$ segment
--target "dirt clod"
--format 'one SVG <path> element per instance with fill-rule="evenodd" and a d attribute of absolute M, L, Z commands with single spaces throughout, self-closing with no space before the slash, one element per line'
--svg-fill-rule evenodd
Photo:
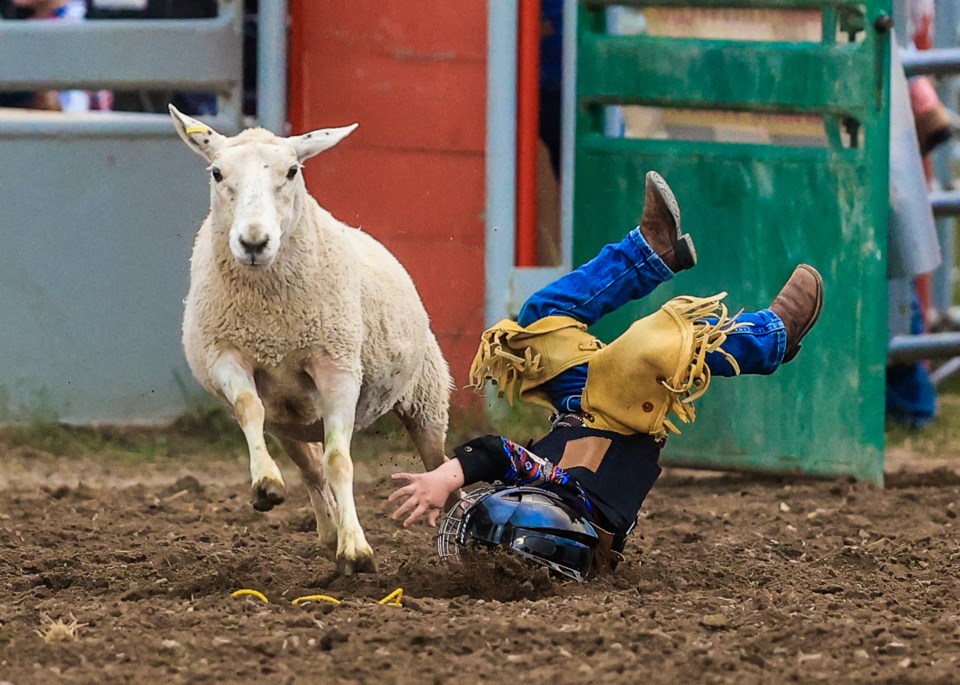
<path fill-rule="evenodd" d="M 708 614 L 703 616 L 700 620 L 700 625 L 710 628 L 725 628 L 728 624 L 728 620 L 723 614 Z"/>

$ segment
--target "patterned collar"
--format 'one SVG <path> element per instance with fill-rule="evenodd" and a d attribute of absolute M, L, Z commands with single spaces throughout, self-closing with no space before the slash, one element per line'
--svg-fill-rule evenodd
<path fill-rule="evenodd" d="M 566 412 L 555 414 L 551 417 L 551 430 L 559 428 L 582 428 L 587 427 L 584 418 L 579 413 Z"/>

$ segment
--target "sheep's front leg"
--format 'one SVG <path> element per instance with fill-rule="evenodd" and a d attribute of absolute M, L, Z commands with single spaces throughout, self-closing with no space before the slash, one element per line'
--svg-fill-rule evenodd
<path fill-rule="evenodd" d="M 353 467 L 350 451 L 355 419 L 356 407 L 360 391 L 360 381 L 351 373 L 335 368 L 327 362 L 311 362 L 305 365 L 305 370 L 312 377 L 317 389 L 317 409 L 323 421 L 325 438 L 322 460 L 322 470 L 336 503 L 334 512 L 337 531 L 337 546 L 336 559 L 338 572 L 346 576 L 356 572 L 376 572 L 376 567 L 372 550 L 366 539 L 358 518 L 353 491 Z"/>
<path fill-rule="evenodd" d="M 252 370 L 237 352 L 226 352 L 219 357 L 211 370 L 211 376 L 221 394 L 234 409 L 235 417 L 245 436 L 249 450 L 252 485 L 252 505 L 257 510 L 266 511 L 283 502 L 285 490 L 281 472 L 267 450 L 264 435 L 264 406 L 257 393 Z"/>

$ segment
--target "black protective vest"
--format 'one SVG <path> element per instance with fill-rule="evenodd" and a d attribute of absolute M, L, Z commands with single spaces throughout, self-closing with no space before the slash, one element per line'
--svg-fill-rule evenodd
<path fill-rule="evenodd" d="M 614 534 L 624 535 L 631 529 L 645 499 L 661 472 L 658 460 L 662 443 L 647 434 L 626 435 L 592 428 L 557 425 L 546 436 L 530 445 L 528 449 L 535 454 L 556 464 L 560 464 L 567 442 L 593 436 L 608 439 L 610 443 L 596 471 L 583 467 L 564 468 L 570 475 L 577 480 L 594 505 L 607 520 L 599 525 L 608 524 Z"/>

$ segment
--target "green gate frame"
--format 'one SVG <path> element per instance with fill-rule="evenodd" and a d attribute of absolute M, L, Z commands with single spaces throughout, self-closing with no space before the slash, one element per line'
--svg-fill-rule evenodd
<path fill-rule="evenodd" d="M 704 295 L 727 289 L 730 309 L 766 307 L 798 262 L 812 263 L 824 276 L 826 300 L 820 323 L 809 336 L 799 357 L 770 378 L 717 379 L 698 404 L 700 418 L 665 448 L 665 462 L 683 466 L 835 476 L 844 474 L 879 483 L 883 476 L 883 430 L 886 347 L 886 240 L 888 208 L 890 0 L 580 0 L 578 10 L 573 263 L 582 263 L 634 225 L 642 207 L 644 175 L 650 168 L 659 171 L 675 189 L 683 214 L 683 227 L 694 235 L 700 255 L 699 266 L 662 286 L 649 298 L 609 316 L 595 328 L 600 337 L 608 340 L 673 296 L 684 293 Z M 824 117 L 827 147 L 787 147 L 754 144 L 615 138 L 604 135 L 604 106 L 630 104 L 672 108 L 814 114 Z M 641 7 L 812 9 L 822 12 L 823 34 L 820 43 L 763 42 L 611 35 L 606 30 L 606 9 L 613 5 Z M 843 145 L 841 129 L 858 121 L 858 146 Z M 837 42 L 838 28 L 857 36 L 854 42 Z"/>

